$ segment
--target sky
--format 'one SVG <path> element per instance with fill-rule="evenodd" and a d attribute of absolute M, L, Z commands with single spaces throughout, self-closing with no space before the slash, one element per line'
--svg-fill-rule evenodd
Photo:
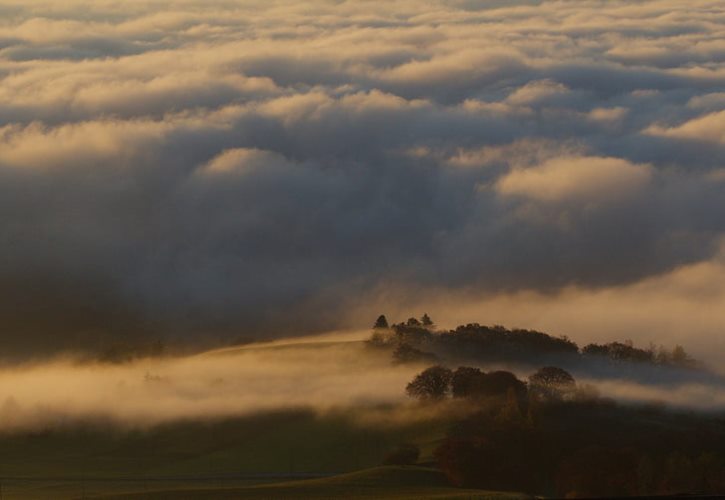
<path fill-rule="evenodd" d="M 366 326 L 381 312 L 396 321 L 427 311 L 444 327 L 467 322 L 538 328 L 585 342 L 631 338 L 637 343 L 681 343 L 701 358 L 717 360 L 725 351 L 725 7 L 720 0 L 590 1 L 267 1 L 195 0 L 159 1 L 0 0 L 0 318 L 3 355 L 41 353 L 157 337 L 183 341 L 268 338 Z"/>

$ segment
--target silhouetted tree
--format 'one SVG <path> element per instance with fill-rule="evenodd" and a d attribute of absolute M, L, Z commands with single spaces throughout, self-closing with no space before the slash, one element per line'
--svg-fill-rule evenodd
<path fill-rule="evenodd" d="M 389 325 L 387 319 L 385 315 L 380 315 L 375 322 L 373 329 L 388 329 Z"/>
<path fill-rule="evenodd" d="M 506 401 L 500 411 L 498 416 L 499 420 L 503 420 L 519 424 L 525 424 L 525 419 L 521 407 L 522 399 L 523 399 L 514 387 L 509 387 L 506 394 Z"/>
<path fill-rule="evenodd" d="M 614 342 L 602 345 L 596 344 L 589 344 L 582 349 L 582 354 L 586 355 L 603 356 L 615 361 L 644 362 L 654 362 L 654 351 L 647 349 L 642 349 L 634 347 L 631 340 L 623 342 Z"/>
<path fill-rule="evenodd" d="M 677 366 L 686 367 L 690 367 L 695 366 L 696 363 L 694 359 L 689 356 L 681 345 L 676 345 L 671 354 L 670 359 L 671 363 Z"/>
<path fill-rule="evenodd" d="M 525 383 L 521 381 L 511 372 L 501 370 L 487 373 L 483 378 L 483 386 L 481 390 L 485 395 L 496 396 L 505 396 L 511 389 L 517 397 L 521 398 L 525 396 L 527 391 Z"/>
<path fill-rule="evenodd" d="M 572 394 L 577 385 L 572 375 L 562 368 L 552 366 L 548 366 L 540 369 L 529 377 L 529 388 L 532 394 L 540 399 L 558 400 L 567 395 Z"/>
<path fill-rule="evenodd" d="M 512 391 L 516 398 L 523 402 L 527 393 L 526 384 L 518 379 L 513 373 L 506 371 L 494 371 L 486 373 L 477 368 L 461 366 L 453 372 L 451 385 L 452 389 L 452 393 L 454 397 L 472 398 L 491 397 L 503 397 L 508 395 L 509 391 Z"/>
<path fill-rule="evenodd" d="M 420 321 L 424 327 L 431 327 L 435 324 L 433 322 L 427 313 L 424 313 Z"/>
<path fill-rule="evenodd" d="M 402 323 L 393 325 L 392 329 L 394 332 L 398 343 L 402 344 L 404 343 L 413 346 L 418 346 L 427 342 L 433 336 L 430 331 L 418 324 L 410 324 L 410 319 L 407 324 Z"/>
<path fill-rule="evenodd" d="M 481 386 L 477 388 L 478 394 L 482 397 L 489 399 L 494 398 L 503 406 L 501 414 L 507 418 L 522 422 L 523 418 L 514 418 L 514 414 L 518 417 L 523 415 L 523 411 L 528 409 L 528 403 L 527 398 L 528 392 L 526 384 L 517 378 L 513 373 L 506 371 L 495 371 L 485 374 Z"/>
<path fill-rule="evenodd" d="M 436 365 L 428 368 L 416 376 L 406 387 L 406 392 L 409 396 L 424 400 L 438 400 L 444 398 L 448 393 L 451 380 L 453 375 L 451 370 L 440 365 Z"/>
<path fill-rule="evenodd" d="M 373 333 L 367 342 L 369 346 L 378 347 L 384 347 L 394 345 L 394 334 L 391 332 L 386 316 L 381 314 L 374 323 L 373 328 Z"/>
<path fill-rule="evenodd" d="M 408 319 L 406 323 L 407 326 L 421 326 L 421 322 L 417 319 L 413 317 L 412 317 Z"/>
<path fill-rule="evenodd" d="M 393 335 L 391 332 L 381 329 L 375 329 L 369 339 L 368 338 L 367 344 L 374 347 L 382 347 L 391 346 L 395 344 Z"/>
<path fill-rule="evenodd" d="M 475 393 L 476 387 L 480 382 L 481 377 L 483 374 L 481 370 L 477 368 L 462 366 L 460 366 L 453 372 L 451 385 L 453 397 L 461 398 L 470 397 Z"/>

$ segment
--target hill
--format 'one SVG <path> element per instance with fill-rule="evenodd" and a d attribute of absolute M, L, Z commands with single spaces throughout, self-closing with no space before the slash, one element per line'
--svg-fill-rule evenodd
<path fill-rule="evenodd" d="M 532 498 L 524 494 L 453 488 L 449 485 L 442 473 L 436 469 L 408 466 L 386 466 L 326 478 L 233 488 L 214 488 L 152 491 L 100 497 L 109 500 L 135 499 L 144 500 L 187 499 L 191 500 L 214 499 L 269 499 L 273 498 L 298 499 L 337 498 L 414 499 L 426 498 L 445 499 L 517 499 Z"/>

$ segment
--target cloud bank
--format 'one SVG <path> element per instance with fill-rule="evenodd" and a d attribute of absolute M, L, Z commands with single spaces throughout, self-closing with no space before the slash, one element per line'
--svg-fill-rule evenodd
<path fill-rule="evenodd" d="M 442 296 L 460 297 L 478 321 L 507 314 L 500 304 L 516 297 L 520 317 L 531 317 L 527 297 L 552 297 L 571 314 L 550 324 L 575 338 L 590 336 L 597 317 L 586 312 L 629 302 L 611 297 L 623 290 L 638 290 L 626 300 L 645 301 L 653 319 L 670 303 L 650 284 L 686 269 L 721 268 L 719 249 L 725 226 L 725 98 L 725 8 L 717 0 L 605 2 L 439 0 L 425 5 L 407 0 L 384 2 L 199 1 L 65 2 L 0 0 L 0 297 L 0 336 L 6 353 L 66 349 L 155 334 L 177 339 L 294 334 L 348 326 L 377 311 L 383 295 L 392 311 L 407 302 L 440 305 Z M 717 335 L 722 318 L 715 313 L 676 335 L 703 345 Z M 616 333 L 635 337 L 643 326 L 637 321 Z M 725 298 L 725 285 L 714 283 L 713 296 Z"/>

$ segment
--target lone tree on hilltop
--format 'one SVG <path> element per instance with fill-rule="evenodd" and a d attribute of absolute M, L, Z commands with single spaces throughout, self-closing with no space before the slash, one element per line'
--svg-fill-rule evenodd
<path fill-rule="evenodd" d="M 420 321 L 424 327 L 432 327 L 434 324 L 432 320 L 428 314 L 424 313 Z"/>
<path fill-rule="evenodd" d="M 375 322 L 373 326 L 374 329 L 388 329 L 389 325 L 386 316 L 381 314 L 377 319 Z"/>
<path fill-rule="evenodd" d="M 440 365 L 436 365 L 428 368 L 416 376 L 406 387 L 406 392 L 410 397 L 414 397 L 423 400 L 439 400 L 444 398 L 448 393 L 453 374 L 451 370 Z"/>

